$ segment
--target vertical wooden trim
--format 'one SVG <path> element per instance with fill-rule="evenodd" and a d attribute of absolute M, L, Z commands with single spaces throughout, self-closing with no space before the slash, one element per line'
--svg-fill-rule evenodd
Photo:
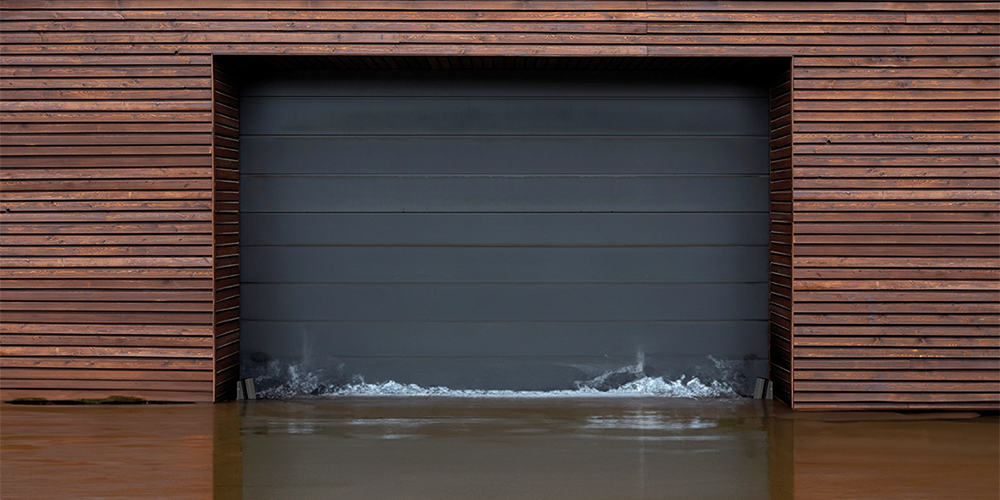
<path fill-rule="evenodd" d="M 219 401 L 235 398 L 236 383 L 239 378 L 240 333 L 239 242 L 239 166 L 238 93 L 235 82 L 213 57 L 213 76 L 212 80 L 213 110 L 213 252 L 214 305 L 213 318 L 215 346 L 213 351 L 214 369 L 214 400 Z"/>
<path fill-rule="evenodd" d="M 795 391 L 795 301 L 794 285 L 795 271 L 795 205 L 794 201 L 795 187 L 794 183 L 795 175 L 795 115 L 794 111 L 795 101 L 795 80 L 794 76 L 795 58 L 791 57 L 788 62 L 789 69 L 788 88 L 789 98 L 788 102 L 789 116 L 788 120 L 790 148 L 788 157 L 789 165 L 790 196 L 789 231 L 791 239 L 789 247 L 789 256 L 790 260 L 789 271 L 790 286 L 789 291 L 790 306 L 789 315 L 790 322 L 789 327 L 790 357 L 789 364 L 790 392 L 788 396 L 791 409 L 796 408 Z"/>
<path fill-rule="evenodd" d="M 213 379 L 213 401 L 219 401 L 219 373 L 217 368 L 218 364 L 218 311 L 217 302 L 218 286 L 215 277 L 217 254 L 217 241 L 218 233 L 216 221 L 217 207 L 216 173 L 218 166 L 216 154 L 217 144 L 217 135 L 215 131 L 218 105 L 214 97 L 216 93 L 216 58 L 213 57 L 211 63 L 211 83 L 210 87 L 212 98 L 212 123 L 213 131 L 211 137 L 212 169 L 211 173 L 212 189 L 211 201 L 212 205 L 212 244 L 213 248 L 212 255 L 213 285 L 213 311 L 212 315 L 213 345 L 212 355 Z"/>
<path fill-rule="evenodd" d="M 793 392 L 792 285 L 793 244 L 792 191 L 792 74 L 790 61 L 788 70 L 783 71 L 771 82 L 769 99 L 770 141 L 769 282 L 769 363 L 775 398 L 790 406 L 794 404 Z"/>

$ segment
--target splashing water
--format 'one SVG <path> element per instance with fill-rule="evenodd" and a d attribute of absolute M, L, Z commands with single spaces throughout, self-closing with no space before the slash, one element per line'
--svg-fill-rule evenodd
<path fill-rule="evenodd" d="M 636 364 L 603 373 L 586 381 L 577 381 L 575 389 L 542 391 L 528 391 L 493 389 L 455 389 L 437 386 L 426 387 L 414 384 L 404 384 L 392 380 L 378 383 L 368 383 L 358 374 L 346 380 L 341 376 L 332 378 L 322 371 L 311 372 L 298 365 L 282 366 L 276 362 L 270 366 L 266 373 L 260 374 L 256 383 L 259 388 L 258 397 L 279 399 L 308 396 L 329 397 L 360 396 L 398 396 L 476 398 L 650 397 L 685 398 L 714 398 L 739 396 L 733 385 L 726 381 L 714 380 L 704 382 L 697 377 L 680 376 L 677 380 L 668 380 L 662 377 L 652 377 L 645 374 L 644 357 L 639 353 Z"/>
<path fill-rule="evenodd" d="M 574 390 L 532 391 L 453 389 L 445 387 L 424 387 L 413 384 L 402 384 L 392 381 L 377 384 L 369 383 L 349 384 L 343 387 L 318 394 L 324 396 L 403 396 L 477 398 L 521 398 L 650 396 L 684 398 L 715 398 L 735 395 L 731 388 L 718 382 L 713 382 L 707 385 L 695 377 L 685 382 L 684 377 L 674 381 L 667 381 L 662 378 L 644 377 L 607 391 L 584 386 Z"/>

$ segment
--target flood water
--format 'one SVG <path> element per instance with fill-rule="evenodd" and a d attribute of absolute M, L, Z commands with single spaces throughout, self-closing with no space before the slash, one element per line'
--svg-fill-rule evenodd
<path fill-rule="evenodd" d="M 609 499 L 652 498 L 706 499 L 827 498 L 887 498 L 996 499 L 1000 496 L 1000 421 L 997 416 L 968 413 L 792 413 L 777 403 L 733 398 L 703 399 L 630 397 L 529 399 L 509 398 L 342 397 L 215 404 L 116 406 L 0 406 L 0 497 L 5 499 L 142 498 L 307 499 L 317 498 L 380 499 L 414 498 Z"/>

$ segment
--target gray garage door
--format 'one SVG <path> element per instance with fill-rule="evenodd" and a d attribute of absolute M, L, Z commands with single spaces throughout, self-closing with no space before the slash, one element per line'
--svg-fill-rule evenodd
<path fill-rule="evenodd" d="M 751 376 L 764 373 L 767 354 L 768 126 L 766 86 L 732 76 L 655 73 L 441 71 L 305 73 L 263 78 L 244 87 L 241 99 L 241 254 L 244 375 L 259 374 L 266 363 L 295 366 L 330 384 L 359 375 L 369 382 L 388 381 L 457 388 L 562 389 L 644 358 L 643 370 L 653 376 L 720 376 L 719 367 Z"/>

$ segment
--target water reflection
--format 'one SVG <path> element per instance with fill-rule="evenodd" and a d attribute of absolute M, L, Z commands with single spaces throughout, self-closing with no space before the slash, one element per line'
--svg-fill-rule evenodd
<path fill-rule="evenodd" d="M 743 403 L 731 402 L 706 406 L 688 401 L 644 399 L 592 400 L 462 400 L 449 397 L 435 400 L 346 398 L 323 404 L 310 402 L 260 403 L 244 406 L 243 453 L 244 498 L 412 498 L 595 498 L 768 498 L 767 435 L 761 419 L 747 413 Z M 289 433 L 286 423 L 297 420 L 307 413 L 315 431 L 307 436 Z"/>
<path fill-rule="evenodd" d="M 815 420 L 824 416 L 811 416 L 782 422 L 791 427 L 790 439 L 778 439 L 773 446 L 789 447 L 793 450 L 794 498 L 804 500 L 836 497 L 858 499 L 1000 499 L 1000 428 L 997 417 L 949 420 L 893 420 L 891 415 L 874 414 L 870 417 L 882 420 L 856 421 L 842 420 L 850 415 L 838 414 L 828 416 L 835 420 Z M 941 414 L 944 419 L 962 415 Z"/>
<path fill-rule="evenodd" d="M 1000 420 L 995 416 L 874 413 L 794 414 L 765 402 L 736 399 L 702 400 L 654 398 L 519 400 L 354 397 L 322 400 L 268 401 L 206 405 L 64 407 L 0 405 L 0 494 L 4 499 L 77 498 L 389 498 L 593 498 L 945 498 L 1000 498 Z"/>
<path fill-rule="evenodd" d="M 5 404 L 0 407 L 0 498 L 9 499 L 139 498 L 185 499 L 212 497 L 214 435 L 213 428 L 215 409 L 212 405 L 126 406 L 20 406 Z"/>

